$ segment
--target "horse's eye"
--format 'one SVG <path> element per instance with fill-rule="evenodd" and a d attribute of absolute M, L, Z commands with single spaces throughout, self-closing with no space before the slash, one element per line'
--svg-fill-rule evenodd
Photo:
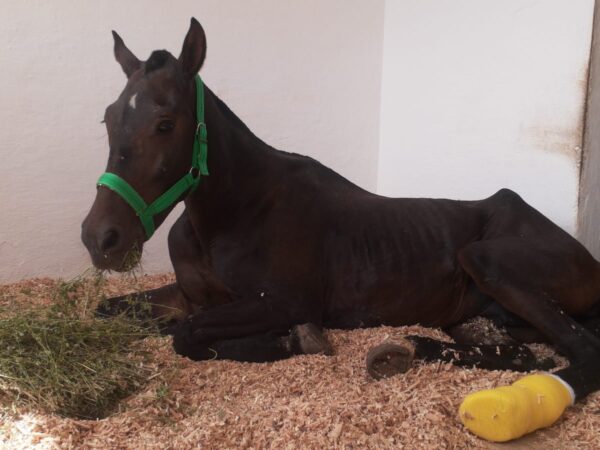
<path fill-rule="evenodd" d="M 172 121 L 168 120 L 162 120 L 158 125 L 156 130 L 160 133 L 168 133 L 172 131 L 174 127 L 174 123 Z"/>

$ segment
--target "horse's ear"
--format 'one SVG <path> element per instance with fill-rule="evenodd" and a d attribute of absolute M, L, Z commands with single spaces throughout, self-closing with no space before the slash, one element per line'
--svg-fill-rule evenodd
<path fill-rule="evenodd" d="M 123 70 L 128 78 L 137 70 L 140 68 L 141 64 L 140 60 L 127 48 L 122 39 L 113 29 L 112 33 L 114 40 L 114 54 L 117 61 L 121 66 Z"/>
<path fill-rule="evenodd" d="M 182 50 L 178 60 L 184 73 L 188 76 L 192 77 L 196 75 L 200 69 L 205 59 L 206 53 L 206 37 L 203 29 L 199 22 L 194 18 L 192 17 L 189 30 L 188 31 L 184 41 Z"/>

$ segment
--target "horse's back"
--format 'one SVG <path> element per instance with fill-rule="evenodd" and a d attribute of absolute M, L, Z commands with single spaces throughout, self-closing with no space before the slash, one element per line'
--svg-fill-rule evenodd
<path fill-rule="evenodd" d="M 480 202 L 439 199 L 388 198 L 360 193 L 351 205 L 330 205 L 329 213 L 332 224 L 326 232 L 324 252 L 327 258 L 328 288 L 327 315 L 340 326 L 376 325 L 383 324 L 397 325 L 419 323 L 431 325 L 443 325 L 461 315 L 462 300 L 469 281 L 457 260 L 457 253 L 462 247 L 480 239 L 484 231 L 487 215 Z"/>

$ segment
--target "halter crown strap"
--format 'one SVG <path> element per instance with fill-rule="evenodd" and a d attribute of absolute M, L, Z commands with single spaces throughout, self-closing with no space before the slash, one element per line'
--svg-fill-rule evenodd
<path fill-rule="evenodd" d="M 195 191 L 199 184 L 202 176 L 209 176 L 207 165 L 207 153 L 208 149 L 206 125 L 204 121 L 204 86 L 200 77 L 196 74 L 195 78 L 196 92 L 196 108 L 197 124 L 193 146 L 191 167 L 189 172 L 181 178 L 165 192 L 148 205 L 133 187 L 121 177 L 113 173 L 107 172 L 101 175 L 97 182 L 97 186 L 105 186 L 121 196 L 134 210 L 139 217 L 144 228 L 148 239 L 152 236 L 155 231 L 154 216 L 160 213 L 175 203 L 185 193 Z"/>

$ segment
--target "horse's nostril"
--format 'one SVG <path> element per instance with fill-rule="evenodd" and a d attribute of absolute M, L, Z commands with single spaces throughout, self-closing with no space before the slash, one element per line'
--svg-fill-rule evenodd
<path fill-rule="evenodd" d="M 119 234 L 116 230 L 111 228 L 105 232 L 100 241 L 99 249 L 103 252 L 105 252 L 111 249 L 117 245 L 119 241 Z"/>

